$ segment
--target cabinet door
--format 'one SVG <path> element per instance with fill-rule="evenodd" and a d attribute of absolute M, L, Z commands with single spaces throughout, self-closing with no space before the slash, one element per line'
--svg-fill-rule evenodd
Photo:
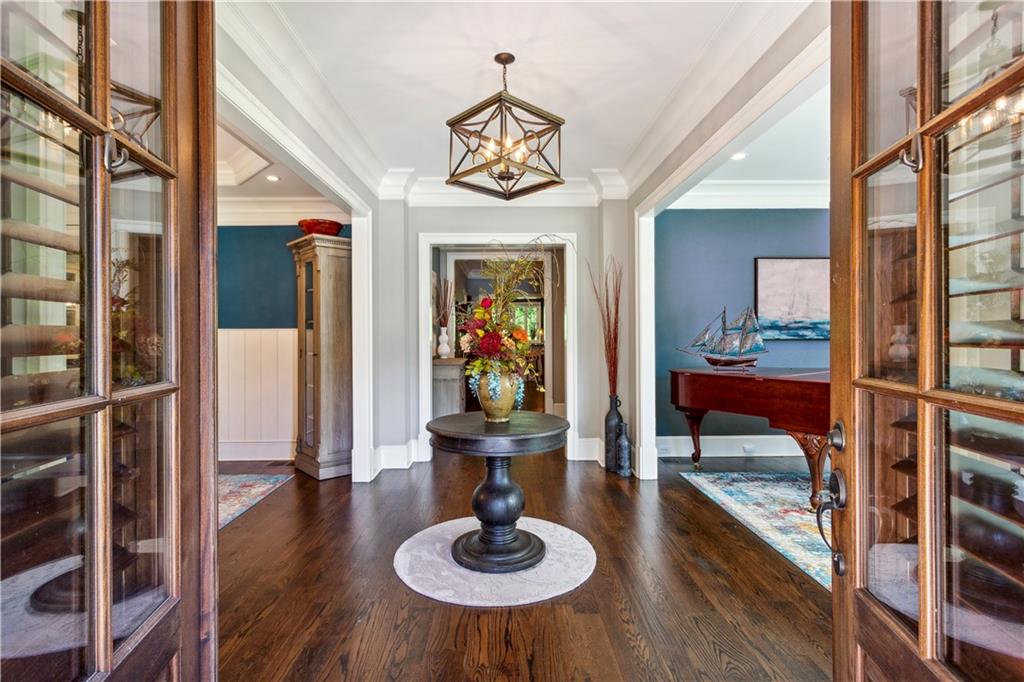
<path fill-rule="evenodd" d="M 3 59 L 0 257 L 2 261 L 0 375 L 3 441 L 0 451 L 2 506 L 2 677 L 13 680 L 105 678 L 145 680 L 156 676 L 194 678 L 211 664 L 200 662 L 198 627 L 184 615 L 200 613 L 199 554 L 211 570 L 212 542 L 184 521 L 197 508 L 212 509 L 210 469 L 196 453 L 197 422 L 182 420 L 182 395 L 196 396 L 202 372 L 181 373 L 181 355 L 213 340 L 196 307 L 182 305 L 177 292 L 213 274 L 177 264 L 201 262 L 204 234 L 212 235 L 212 225 L 201 222 L 200 162 L 178 167 L 178 147 L 196 142 L 178 138 L 179 122 L 186 122 L 197 140 L 199 102 L 200 54 L 213 44 L 199 35 L 212 24 L 209 9 L 188 3 L 33 1 L 10 0 L 0 5 L 0 40 Z M 196 71 L 179 81 L 178 61 L 190 62 Z M 184 340 L 178 335 L 183 323 L 195 332 Z"/>
<path fill-rule="evenodd" d="M 835 544 L 843 571 L 833 579 L 835 679 L 1016 679 L 1024 676 L 1024 370 L 1022 214 L 1022 133 L 1024 129 L 1024 4 L 1011 2 L 834 3 L 833 14 L 832 239 L 833 269 L 832 401 L 835 419 L 844 423 L 847 436 L 843 449 L 832 453 L 833 467 L 849 483 L 844 507 L 835 512 Z"/>

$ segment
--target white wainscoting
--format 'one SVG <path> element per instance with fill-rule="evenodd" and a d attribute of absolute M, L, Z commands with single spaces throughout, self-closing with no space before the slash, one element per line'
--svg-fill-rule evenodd
<path fill-rule="evenodd" d="M 297 329 L 218 329 L 218 458 L 222 460 L 292 460 L 294 455 L 297 365 Z"/>
<path fill-rule="evenodd" d="M 701 457 L 709 457 L 794 456 L 803 456 L 803 452 L 794 439 L 786 435 L 748 435 L 724 436 L 709 435 L 701 437 Z M 660 436 L 656 438 L 658 457 L 690 457 L 693 451 L 693 442 L 691 436 Z"/>

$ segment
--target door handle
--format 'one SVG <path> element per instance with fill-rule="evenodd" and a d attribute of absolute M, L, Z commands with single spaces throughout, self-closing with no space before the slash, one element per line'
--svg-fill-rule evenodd
<path fill-rule="evenodd" d="M 816 511 L 816 520 L 819 533 L 823 541 L 831 552 L 833 568 L 837 575 L 844 576 L 846 569 L 846 560 L 842 552 L 836 550 L 826 536 L 823 525 L 823 519 L 826 512 L 845 509 L 847 501 L 847 488 L 844 475 L 841 470 L 833 470 L 830 474 L 827 491 L 822 491 L 819 498 L 820 503 Z"/>

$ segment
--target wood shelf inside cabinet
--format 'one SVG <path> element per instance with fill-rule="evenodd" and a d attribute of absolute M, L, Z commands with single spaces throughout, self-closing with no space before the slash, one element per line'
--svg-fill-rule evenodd
<path fill-rule="evenodd" d="M 995 230 L 988 234 L 956 235 L 947 235 L 946 251 L 952 251 L 974 247 L 982 244 L 1018 235 L 1024 234 L 1024 219 L 1011 219 L 996 224 Z"/>
<path fill-rule="evenodd" d="M 917 293 L 915 289 L 891 300 L 889 305 L 913 304 L 917 304 Z"/>
<path fill-rule="evenodd" d="M 994 561 L 987 559 L 956 543 L 956 548 L 965 554 L 964 561 L 972 562 L 976 566 L 976 570 L 983 572 L 990 571 L 1007 583 L 1006 587 L 1015 591 L 1019 591 L 1021 598 L 1020 603 L 1024 609 L 1024 576 L 1015 574 L 1013 565 L 1006 565 L 1001 561 Z"/>
<path fill-rule="evenodd" d="M 4 181 L 8 181 L 54 198 L 74 206 L 79 206 L 79 191 L 77 186 L 67 186 L 43 179 L 14 167 L 4 162 L 0 168 L 0 172 Z"/>
<path fill-rule="evenodd" d="M 917 495 L 913 494 L 908 497 L 901 500 L 891 505 L 891 509 L 898 514 L 911 521 L 916 523 L 918 518 L 917 509 Z"/>
<path fill-rule="evenodd" d="M 952 204 L 977 194 L 986 190 L 1016 179 L 1024 175 L 1024 169 L 1018 167 L 994 176 L 977 185 L 955 193 L 950 193 L 946 199 L 947 203 Z"/>
<path fill-rule="evenodd" d="M 0 236 L 76 254 L 81 251 L 81 241 L 79 236 L 60 232 L 55 230 L 20 220 L 4 218 L 0 224 Z"/>
<path fill-rule="evenodd" d="M 890 469 L 911 478 L 916 478 L 918 471 L 918 465 L 916 457 L 916 453 L 910 453 L 907 457 L 899 459 L 890 466 Z"/>
<path fill-rule="evenodd" d="M 911 434 L 917 434 L 917 417 L 916 412 L 905 416 L 889 424 L 891 427 Z"/>

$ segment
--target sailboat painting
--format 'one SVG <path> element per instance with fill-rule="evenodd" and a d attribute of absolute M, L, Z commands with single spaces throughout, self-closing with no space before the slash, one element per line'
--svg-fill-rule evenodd
<path fill-rule="evenodd" d="M 759 355 L 767 352 L 755 314 L 749 307 L 743 310 L 737 318 L 727 324 L 727 310 L 723 307 L 721 314 L 708 323 L 689 344 L 677 350 L 702 357 L 713 367 L 724 368 L 743 368 L 756 366 Z"/>
<path fill-rule="evenodd" d="M 830 338 L 829 312 L 829 258 L 755 258 L 755 309 L 764 339 L 813 340 L 826 340 Z"/>

